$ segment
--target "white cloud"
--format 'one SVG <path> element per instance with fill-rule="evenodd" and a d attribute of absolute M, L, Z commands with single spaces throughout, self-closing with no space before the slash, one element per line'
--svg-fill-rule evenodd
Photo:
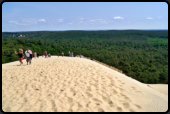
<path fill-rule="evenodd" d="M 96 20 L 88 20 L 90 21 L 86 21 L 89 22 L 96 22 Z"/>
<path fill-rule="evenodd" d="M 67 23 L 70 24 L 74 24 L 72 23 Z"/>
<path fill-rule="evenodd" d="M 17 23 L 17 21 L 9 21 L 9 23 Z"/>
<path fill-rule="evenodd" d="M 103 24 L 107 24 L 107 21 L 103 19 L 96 19 L 96 21 Z"/>
<path fill-rule="evenodd" d="M 25 19 L 19 22 L 17 21 L 9 21 L 9 23 L 19 25 L 28 25 L 37 24 L 37 20 L 34 19 L 28 20 Z"/>
<path fill-rule="evenodd" d="M 152 19 L 154 18 L 148 17 L 145 19 Z"/>
<path fill-rule="evenodd" d="M 100 21 L 104 19 L 94 19 Z"/>
<path fill-rule="evenodd" d="M 157 18 L 162 18 L 162 16 L 158 16 Z"/>
<path fill-rule="evenodd" d="M 118 17 L 114 17 L 114 19 L 123 19 L 123 17 L 117 16 Z"/>
<path fill-rule="evenodd" d="M 18 21 L 9 21 L 9 23 L 12 23 L 18 25 L 30 25 L 28 24 L 22 23 L 18 23 Z"/>
<path fill-rule="evenodd" d="M 84 20 L 84 18 L 80 18 L 80 20 Z"/>
<path fill-rule="evenodd" d="M 15 21 L 17 22 L 13 23 L 13 24 L 18 25 L 30 25 L 30 23 L 20 22 Z"/>
<path fill-rule="evenodd" d="M 93 20 L 86 21 L 94 24 L 95 23 L 107 24 L 108 21 L 107 21 L 103 19 L 95 19 Z"/>
<path fill-rule="evenodd" d="M 106 21 L 109 22 L 115 22 L 113 21 Z"/>
<path fill-rule="evenodd" d="M 58 22 L 64 22 L 64 19 L 59 19 Z"/>
<path fill-rule="evenodd" d="M 83 21 L 79 21 L 79 23 L 83 23 Z"/>
<path fill-rule="evenodd" d="M 46 22 L 46 20 L 44 19 L 41 19 L 39 20 L 38 21 Z"/>
<path fill-rule="evenodd" d="M 101 23 L 107 24 L 107 22 L 105 21 L 101 21 Z"/>
<path fill-rule="evenodd" d="M 37 24 L 37 20 L 33 19 L 27 20 L 26 19 L 22 20 L 23 22 L 29 24 L 27 23 L 32 24 Z"/>

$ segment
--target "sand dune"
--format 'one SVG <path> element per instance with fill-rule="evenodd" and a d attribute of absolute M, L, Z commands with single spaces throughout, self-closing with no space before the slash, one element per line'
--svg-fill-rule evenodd
<path fill-rule="evenodd" d="M 24 60 L 24 65 L 19 66 L 19 61 L 3 64 L 2 65 L 2 108 L 4 112 L 69 112 L 67 111 L 79 112 L 83 111 L 90 112 L 145 112 L 166 112 L 168 109 L 168 85 L 160 84 L 155 86 L 151 84 L 144 84 L 137 81 L 120 73 L 100 64 L 90 60 L 84 58 L 70 57 L 61 57 L 53 56 L 50 58 L 45 58 L 41 57 L 37 59 L 33 59 L 31 65 L 26 65 L 26 60 Z"/>

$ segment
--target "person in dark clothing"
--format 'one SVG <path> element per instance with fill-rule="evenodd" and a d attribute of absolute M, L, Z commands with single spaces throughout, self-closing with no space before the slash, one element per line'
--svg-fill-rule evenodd
<path fill-rule="evenodd" d="M 32 57 L 33 57 L 31 49 L 30 51 L 29 49 L 30 53 L 30 65 L 31 63 Z"/>
<path fill-rule="evenodd" d="M 37 57 L 38 59 L 39 55 L 37 52 Z"/>
<path fill-rule="evenodd" d="M 23 64 L 22 59 L 23 61 L 23 55 L 26 59 L 26 57 L 23 53 L 23 50 L 21 49 L 19 49 L 19 52 L 16 52 L 15 50 L 15 54 L 18 54 L 19 58 L 19 62 L 22 63 L 19 65 Z"/>

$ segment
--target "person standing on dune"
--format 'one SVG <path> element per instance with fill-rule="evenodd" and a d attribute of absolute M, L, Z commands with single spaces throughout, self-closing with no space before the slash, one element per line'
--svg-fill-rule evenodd
<path fill-rule="evenodd" d="M 39 58 L 39 54 L 37 52 L 37 58 Z"/>
<path fill-rule="evenodd" d="M 68 55 L 70 58 L 70 52 L 69 50 Z"/>
<path fill-rule="evenodd" d="M 23 50 L 21 49 L 20 48 L 18 53 L 15 51 L 15 54 L 18 54 L 19 57 L 19 61 L 21 64 L 19 65 L 23 64 L 22 60 L 24 55 L 25 59 L 27 57 L 23 54 Z"/>
<path fill-rule="evenodd" d="M 45 57 L 46 59 L 47 56 L 47 51 L 46 50 L 44 51 Z"/>
<path fill-rule="evenodd" d="M 36 58 L 37 54 L 38 53 L 34 52 L 34 58 Z"/>
<path fill-rule="evenodd" d="M 64 54 L 62 51 L 62 56 L 63 58 Z"/>
<path fill-rule="evenodd" d="M 31 51 L 27 48 L 27 50 L 25 52 L 27 64 L 28 66 L 28 62 L 31 64 L 30 60 L 31 61 L 30 55 Z"/>
<path fill-rule="evenodd" d="M 30 53 L 30 65 L 31 63 L 32 58 L 33 54 L 32 56 L 32 51 L 30 50 L 29 49 Z"/>
<path fill-rule="evenodd" d="M 48 57 L 51 57 L 51 54 L 49 52 Z"/>

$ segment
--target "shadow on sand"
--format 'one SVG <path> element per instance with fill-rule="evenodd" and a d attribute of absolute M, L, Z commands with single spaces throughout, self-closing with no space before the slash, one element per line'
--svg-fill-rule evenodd
<path fill-rule="evenodd" d="M 15 66 L 27 66 L 25 65 L 12 65 Z"/>

